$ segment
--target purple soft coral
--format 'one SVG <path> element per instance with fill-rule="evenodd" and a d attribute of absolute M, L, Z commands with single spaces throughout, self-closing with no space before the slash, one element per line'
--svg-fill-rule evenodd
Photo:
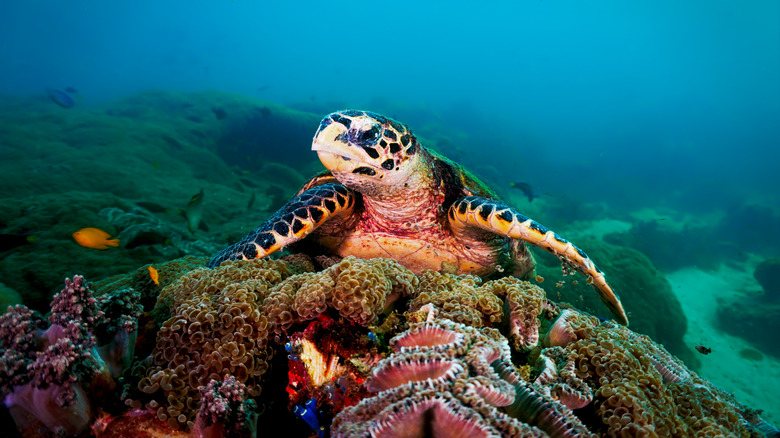
<path fill-rule="evenodd" d="M 77 275 L 71 280 L 65 278 L 65 288 L 53 297 L 51 304 L 51 308 L 52 314 L 49 319 L 52 325 L 66 326 L 71 321 L 82 321 L 91 327 L 103 316 L 103 312 L 101 312 L 97 305 L 97 300 L 93 297 L 83 276 Z"/>
<path fill-rule="evenodd" d="M 201 406 L 197 416 L 192 436 L 199 438 L 214 437 L 253 437 L 256 433 L 256 419 L 257 415 L 254 411 L 254 401 L 246 399 L 246 387 L 233 376 L 228 376 L 222 381 L 211 380 L 207 387 L 201 387 Z"/>
<path fill-rule="evenodd" d="M 0 318 L 0 397 L 21 430 L 42 427 L 58 434 L 75 435 L 85 431 L 94 413 L 92 406 L 96 394 L 103 390 L 112 390 L 115 385 L 113 378 L 119 376 L 132 358 L 137 318 L 139 314 L 138 294 L 125 290 L 122 296 L 94 298 L 83 276 L 74 276 L 72 280 L 65 279 L 65 288 L 53 297 L 49 328 L 44 327 L 45 322 L 24 306 L 15 306 Z M 99 347 L 97 342 L 106 338 L 106 345 Z M 124 314 L 116 309 L 127 309 Z M 118 327 L 109 327 L 111 322 Z"/>

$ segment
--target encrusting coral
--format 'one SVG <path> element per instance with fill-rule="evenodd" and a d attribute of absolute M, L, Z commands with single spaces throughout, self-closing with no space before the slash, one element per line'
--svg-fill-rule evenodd
<path fill-rule="evenodd" d="M 547 301 L 543 289 L 512 277 L 490 280 L 427 271 L 416 275 L 391 259 L 309 258 L 299 255 L 227 262 L 214 269 L 195 268 L 192 259 L 160 264 L 160 285 L 150 282 L 147 267 L 104 283 L 96 298 L 78 275 L 53 299 L 49 321 L 20 305 L 0 316 L 0 391 L 21 431 L 41 430 L 66 435 L 83 434 L 94 420 L 93 432 L 106 435 L 115 425 L 128 434 L 135 423 L 201 436 L 251 436 L 270 415 L 259 413 L 254 403 L 291 410 L 290 418 L 322 437 L 329 427 L 333 436 L 391 436 L 395 434 L 457 436 L 771 436 L 777 431 L 758 415 L 688 369 L 659 344 L 624 327 Z M 114 378 L 124 376 L 123 407 L 108 413 L 96 407 L 106 398 L 115 404 Z M 267 372 L 277 352 L 287 352 L 287 361 L 274 359 L 274 380 L 287 373 L 287 383 L 269 384 Z M 128 286 L 141 288 L 147 308 L 140 307 L 141 295 Z M 550 327 L 540 344 L 539 327 Z M 141 357 L 132 358 L 135 345 Z M 153 309 L 150 299 L 159 292 Z"/>
<path fill-rule="evenodd" d="M 16 305 L 0 317 L 0 388 L 3 402 L 9 409 L 20 430 L 35 434 L 38 429 L 58 434 L 76 435 L 87 429 L 95 411 L 95 403 L 115 386 L 114 378 L 120 376 L 133 357 L 137 327 L 136 321 L 141 311 L 138 294 L 130 289 L 119 290 L 111 294 L 95 298 L 82 276 L 74 276 L 72 280 L 65 280 L 66 287 L 53 298 L 48 323 L 24 306 Z"/>

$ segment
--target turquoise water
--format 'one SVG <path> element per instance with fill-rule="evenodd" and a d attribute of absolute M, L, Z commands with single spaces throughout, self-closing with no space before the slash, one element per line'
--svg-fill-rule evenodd
<path fill-rule="evenodd" d="M 361 2 L 297 2 L 292 7 L 280 2 L 215 1 L 211 2 L 4 2 L 0 16 L 3 32 L 0 54 L 4 62 L 0 92 L 25 96 L 41 93 L 45 87 L 76 87 L 87 106 L 148 89 L 185 90 L 216 89 L 288 104 L 294 102 L 325 113 L 341 107 L 359 107 L 392 114 L 432 136 L 446 136 L 453 123 L 471 136 L 462 146 L 471 162 L 512 164 L 496 170 L 533 183 L 541 190 L 612 202 L 615 209 L 659 203 L 709 210 L 753 201 L 776 205 L 775 180 L 780 92 L 780 21 L 777 2 L 573 2 L 497 2 L 477 6 L 470 2 L 441 4 L 403 1 L 384 6 Z"/>
<path fill-rule="evenodd" d="M 82 273 L 96 279 L 187 254 L 208 256 L 253 228 L 283 203 L 319 166 L 309 144 L 321 116 L 341 108 L 361 108 L 385 114 L 407 123 L 423 142 L 471 169 L 520 210 L 573 240 L 592 239 L 641 251 L 656 270 L 653 275 L 669 281 L 683 317 L 675 352 L 719 385 L 745 397 L 778 424 L 780 415 L 770 394 L 779 389 L 780 326 L 780 230 L 780 5 L 777 1 L 491 2 L 294 2 L 211 1 L 207 2 L 45 1 L 3 2 L 0 6 L 0 181 L 0 234 L 39 237 L 38 243 L 14 245 L 0 252 L 0 280 L 27 304 L 43 310 L 64 276 Z M 99 227 L 135 240 L 105 209 L 129 211 L 141 202 L 154 202 L 161 210 L 143 220 L 156 226 L 158 241 L 136 241 L 139 250 L 97 252 L 75 245 L 69 235 L 81 227 Z M 201 187 L 207 187 L 203 220 L 210 227 L 192 232 L 178 212 Z M 632 319 L 648 321 L 643 331 L 665 337 L 658 315 L 678 313 L 636 306 Z M 760 386 L 718 369 L 724 360 L 739 374 L 768 373 Z M 528 183 L 538 197 L 530 201 L 510 183 Z M 68 94 L 74 105 L 47 96 L 47 87 Z M 577 302 L 583 291 L 564 288 L 562 298 Z M 711 357 L 694 352 L 697 344 L 715 348 Z M 768 266 L 765 277 L 752 274 L 760 266 Z M 581 298 L 590 311 L 602 310 Z"/>

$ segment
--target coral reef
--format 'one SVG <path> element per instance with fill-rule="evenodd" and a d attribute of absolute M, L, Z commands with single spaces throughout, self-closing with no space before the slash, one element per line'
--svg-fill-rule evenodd
<path fill-rule="evenodd" d="M 127 250 L 148 247 L 147 251 L 154 251 L 155 256 L 168 260 L 189 254 L 200 255 L 213 253 L 219 249 L 219 244 L 197 240 L 193 240 L 192 233 L 187 231 L 185 227 L 174 226 L 168 222 L 141 208 L 135 207 L 128 211 L 115 207 L 103 208 L 98 212 L 99 216 L 106 219 L 117 231 L 117 237 Z"/>
<path fill-rule="evenodd" d="M 756 297 L 727 299 L 719 300 L 716 317 L 717 326 L 726 333 L 743 338 L 766 353 L 776 357 L 780 358 L 780 302 L 772 302 Z"/>
<path fill-rule="evenodd" d="M 743 338 L 763 351 L 775 357 L 780 357 L 780 258 L 768 258 L 759 263 L 754 272 L 753 276 L 763 289 L 763 293 L 756 295 L 719 300 L 717 311 L 717 322 L 720 329 L 729 334 Z"/>
<path fill-rule="evenodd" d="M 584 419 L 589 427 L 597 433 L 610 436 L 754 436 L 759 432 L 753 424 L 763 424 L 758 412 L 741 405 L 728 394 L 686 368 L 682 362 L 648 337 L 611 322 L 600 324 L 597 319 L 570 310 L 563 313 L 552 327 L 551 332 L 567 332 L 568 336 L 547 335 L 547 339 L 559 339 L 556 345 L 542 350 L 537 366 L 542 370 L 536 380 L 553 397 L 572 409 L 587 407 L 593 417 Z"/>
<path fill-rule="evenodd" d="M 20 294 L 16 291 L 7 286 L 0 282 L 0 309 L 5 309 L 9 306 L 13 306 L 18 304 L 22 304 L 22 298 Z"/>
<path fill-rule="evenodd" d="M 426 272 L 417 275 L 389 259 L 316 258 L 293 256 L 226 262 L 214 269 L 196 267 L 206 259 L 189 257 L 157 265 L 159 285 L 150 279 L 148 264 L 124 276 L 102 280 L 95 297 L 81 276 L 75 277 L 53 301 L 48 321 L 24 306 L 13 307 L 0 318 L 0 391 L 19 428 L 28 435 L 39 428 L 52 434 L 77 435 L 91 427 L 95 436 L 146 435 L 139 427 L 172 435 L 251 437 L 273 421 L 316 436 L 404 436 L 755 436 L 777 432 L 761 416 L 696 374 L 651 338 L 563 305 L 550 304 L 541 288 L 511 277 L 487 281 L 475 277 Z M 114 382 L 119 375 L 123 377 L 122 405 Z"/>
<path fill-rule="evenodd" d="M 187 272 L 180 279 L 163 289 L 158 299 L 157 307 L 168 309 L 171 316 L 163 323 L 157 334 L 156 345 L 150 356 L 136 364 L 133 374 L 139 377 L 134 390 L 129 391 L 125 401 L 132 407 L 155 410 L 159 419 L 167 421 L 174 428 L 186 426 L 192 429 L 201 398 L 199 388 L 204 387 L 212 381 L 232 376 L 245 387 L 249 396 L 258 396 L 261 390 L 260 379 L 267 370 L 272 351 L 268 348 L 269 320 L 259 307 L 271 287 L 299 270 L 293 264 L 267 259 L 245 262 L 227 263 L 214 270 L 202 268 Z"/>
<path fill-rule="evenodd" d="M 147 91 L 95 107 L 87 105 L 65 112 L 40 97 L 18 99 L 7 96 L 0 102 L 2 139 L 0 223 L 3 233 L 36 235 L 38 243 L 0 252 L 0 275 L 3 283 L 23 296 L 26 306 L 44 313 L 62 278 L 79 273 L 93 280 L 124 273 L 146 264 L 163 262 L 182 255 L 206 256 L 268 215 L 273 203 L 289 199 L 300 187 L 300 179 L 318 170 L 319 162 L 314 154 L 290 153 L 289 145 L 310 142 L 310 127 L 317 124 L 321 115 L 292 111 L 237 95 L 215 91 L 190 92 Z M 83 227 L 95 227 L 121 235 L 121 247 L 99 252 L 74 244 L 71 233 Z M 202 186 L 205 191 L 203 221 L 211 225 L 211 235 L 199 231 L 193 236 L 184 230 L 185 218 L 177 213 Z M 128 217 L 114 228 L 104 209 L 119 209 Z M 236 145 L 256 146 L 252 154 L 264 153 L 263 158 L 252 162 Z M 252 125 L 263 106 L 272 111 L 260 127 Z M 225 163 L 219 156 L 232 155 L 235 166 Z M 268 165 L 269 158 L 295 168 Z M 227 114 L 222 120 L 214 116 L 217 107 Z M 260 135 L 239 138 L 250 131 Z M 270 143 L 286 146 L 270 149 Z M 236 166 L 252 166 L 252 172 Z M 267 156 L 271 151 L 279 157 Z"/>
<path fill-rule="evenodd" d="M 717 239 L 714 230 L 714 224 L 710 225 L 698 223 L 694 225 L 679 226 L 676 221 L 661 222 L 657 220 L 635 222 L 627 232 L 609 234 L 605 235 L 605 241 L 612 244 L 628 246 L 641 252 L 647 256 L 657 268 L 665 272 L 670 272 L 688 266 L 697 266 L 703 268 L 715 268 L 722 260 L 720 254 L 733 249 L 723 239 Z M 673 229 L 665 222 L 672 222 L 680 229 Z M 702 247 L 714 247 L 711 251 L 701 252 Z"/>
<path fill-rule="evenodd" d="M 136 323 L 141 311 L 138 294 L 128 289 L 95 298 L 82 276 L 76 276 L 71 280 L 66 279 L 64 289 L 53 298 L 48 323 L 23 305 L 12 306 L 0 319 L 0 389 L 3 401 L 21 430 L 28 434 L 35 434 L 38 429 L 58 434 L 74 435 L 85 431 L 95 413 L 95 403 L 112 391 L 115 385 L 113 378 L 119 377 L 132 360 L 135 343 Z"/>
<path fill-rule="evenodd" d="M 465 437 L 478 436 L 572 436 L 589 436 L 587 429 L 572 413 L 555 401 L 536 392 L 533 387 L 521 381 L 511 362 L 509 344 L 495 329 L 486 328 L 478 329 L 444 319 L 431 322 L 416 323 L 390 341 L 394 353 L 376 365 L 365 383 L 366 387 L 377 394 L 343 410 L 334 420 L 332 428 L 333 437 L 372 437 L 445 435 Z M 507 415 L 500 407 L 505 407 L 513 416 Z"/>
<path fill-rule="evenodd" d="M 762 287 L 764 292 L 763 299 L 770 302 L 776 302 L 780 301 L 780 258 L 770 258 L 762 261 L 756 268 L 754 272 L 754 277 Z"/>

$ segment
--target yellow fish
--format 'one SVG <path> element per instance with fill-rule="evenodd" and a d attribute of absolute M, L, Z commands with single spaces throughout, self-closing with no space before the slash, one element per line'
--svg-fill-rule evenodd
<path fill-rule="evenodd" d="M 119 247 L 119 239 L 110 239 L 111 235 L 97 228 L 82 228 L 71 235 L 79 245 L 90 248 L 101 250 L 106 250 L 110 248 L 108 246 Z"/>
<path fill-rule="evenodd" d="M 150 265 L 148 268 L 150 275 L 150 277 L 155 284 L 159 286 L 159 276 L 158 271 L 154 267 Z"/>

